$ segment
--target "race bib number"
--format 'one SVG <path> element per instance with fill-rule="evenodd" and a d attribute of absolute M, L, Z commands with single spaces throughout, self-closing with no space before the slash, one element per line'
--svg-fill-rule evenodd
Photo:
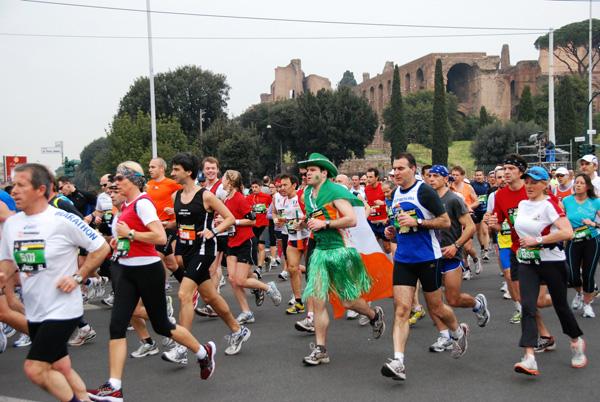
<path fill-rule="evenodd" d="M 130 241 L 128 238 L 124 237 L 119 237 L 117 240 L 117 245 L 116 250 L 113 254 L 113 259 L 115 260 L 121 257 L 127 257 L 130 249 Z"/>
<path fill-rule="evenodd" d="M 190 243 L 194 241 L 196 238 L 196 234 L 195 225 L 193 224 L 185 225 L 181 224 L 178 228 L 178 234 L 180 239 L 184 241 L 189 241 Z"/>
<path fill-rule="evenodd" d="M 253 207 L 253 211 L 256 213 L 264 214 L 267 210 L 267 208 L 266 204 L 262 203 L 258 203 L 260 204 L 254 204 Z"/>
<path fill-rule="evenodd" d="M 104 222 L 109 223 L 110 223 L 113 217 L 113 215 L 112 211 L 106 211 L 103 216 Z"/>
<path fill-rule="evenodd" d="M 478 196 L 478 200 L 480 204 L 486 204 L 487 202 L 487 195 L 483 194 Z"/>
<path fill-rule="evenodd" d="M 590 228 L 586 225 L 582 226 L 575 229 L 574 234 L 573 242 L 580 242 L 584 240 L 587 240 L 591 238 L 591 233 Z"/>
<path fill-rule="evenodd" d="M 501 226 L 500 233 L 502 235 L 511 235 L 511 229 L 509 224 L 508 221 L 505 220 L 502 224 Z"/>
<path fill-rule="evenodd" d="M 534 262 L 539 265 L 540 260 L 540 247 L 529 247 L 527 248 L 519 248 L 517 254 L 517 258 L 521 261 L 525 263 L 529 263 Z"/>
<path fill-rule="evenodd" d="M 288 231 L 288 234 L 295 234 L 296 232 L 296 230 L 294 228 L 294 221 L 287 221 L 286 223 L 286 227 Z"/>
<path fill-rule="evenodd" d="M 383 210 L 384 206 L 380 205 L 374 205 L 369 207 L 371 208 L 370 212 L 370 216 L 373 217 L 379 217 L 383 215 Z"/>
<path fill-rule="evenodd" d="M 227 230 L 227 235 L 230 237 L 234 237 L 236 233 L 235 225 L 231 225 Z"/>
<path fill-rule="evenodd" d="M 409 210 L 404 210 L 398 205 L 395 209 L 395 218 L 394 225 L 398 234 L 400 235 L 414 233 L 418 232 L 418 227 L 406 226 L 400 226 L 398 223 L 398 218 L 400 214 L 404 213 L 409 215 L 416 220 L 418 217 L 415 209 Z"/>
<path fill-rule="evenodd" d="M 514 207 L 516 208 L 510 208 L 507 210 L 508 214 L 508 218 L 510 222 L 510 224 L 514 226 L 514 223 L 517 216 L 518 211 L 518 207 Z"/>
<path fill-rule="evenodd" d="M 45 240 L 25 240 L 23 241 L 15 241 L 13 254 L 17 265 L 19 269 L 19 271 L 28 275 L 35 275 L 44 270 L 47 269 L 45 255 Z"/>

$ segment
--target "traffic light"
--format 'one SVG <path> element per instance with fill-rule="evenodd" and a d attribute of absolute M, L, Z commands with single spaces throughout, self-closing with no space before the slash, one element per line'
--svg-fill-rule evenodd
<path fill-rule="evenodd" d="M 64 174 L 69 178 L 74 178 L 75 166 L 82 164 L 80 160 L 71 160 L 69 161 L 67 157 L 65 157 L 64 166 Z"/>
<path fill-rule="evenodd" d="M 596 155 L 595 154 L 596 146 L 593 144 L 591 145 L 589 145 L 589 152 L 587 153 L 592 154 Z"/>
<path fill-rule="evenodd" d="M 589 149 L 587 144 L 581 144 L 577 145 L 577 155 L 578 159 L 580 159 L 584 156 L 589 153 L 588 151 Z"/>

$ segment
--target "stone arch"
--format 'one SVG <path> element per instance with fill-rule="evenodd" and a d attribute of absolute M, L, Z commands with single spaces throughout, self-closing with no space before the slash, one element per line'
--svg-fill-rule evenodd
<path fill-rule="evenodd" d="M 291 89 L 289 93 L 289 99 L 294 99 L 295 97 L 295 90 Z"/>
<path fill-rule="evenodd" d="M 420 67 L 416 72 L 416 83 L 418 90 L 422 90 L 425 88 L 424 81 L 424 76 L 423 71 Z"/>
<path fill-rule="evenodd" d="M 411 83 L 411 78 L 410 73 L 407 72 L 405 76 L 405 91 L 406 93 L 410 93 Z"/>
<path fill-rule="evenodd" d="M 387 83 L 387 91 L 388 97 L 391 97 L 392 89 L 392 84 L 391 80 L 388 80 Z"/>
<path fill-rule="evenodd" d="M 471 95 L 474 91 L 474 67 L 464 63 L 459 63 L 454 65 L 448 70 L 446 90 L 453 93 L 457 96 L 459 103 L 467 103 L 471 101 Z"/>
<path fill-rule="evenodd" d="M 375 97 L 375 91 L 374 87 L 371 86 L 370 88 L 369 95 L 369 101 L 372 103 L 374 103 Z"/>

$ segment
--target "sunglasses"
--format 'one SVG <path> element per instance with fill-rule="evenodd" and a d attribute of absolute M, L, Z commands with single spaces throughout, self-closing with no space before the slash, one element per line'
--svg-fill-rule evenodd
<path fill-rule="evenodd" d="M 62 190 L 64 186 L 61 186 L 57 188 L 59 189 L 57 190 L 61 191 L 62 191 Z"/>
<path fill-rule="evenodd" d="M 123 181 L 124 179 L 125 181 L 125 176 L 118 175 L 120 176 L 115 176 L 114 179 L 119 182 Z"/>
<path fill-rule="evenodd" d="M 566 176 L 563 174 L 556 174 L 556 177 L 559 178 Z"/>
<path fill-rule="evenodd" d="M 107 187 L 109 185 L 106 183 L 102 184 L 99 185 L 104 188 L 105 187 Z"/>
<path fill-rule="evenodd" d="M 307 175 L 306 171 L 305 173 L 301 173 L 301 177 L 306 177 Z"/>

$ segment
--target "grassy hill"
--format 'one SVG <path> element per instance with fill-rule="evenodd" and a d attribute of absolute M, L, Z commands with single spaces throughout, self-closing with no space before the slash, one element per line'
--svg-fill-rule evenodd
<path fill-rule="evenodd" d="M 459 165 L 463 167 L 466 170 L 469 177 L 474 173 L 475 169 L 474 160 L 471 156 L 470 152 L 470 148 L 472 141 L 454 141 L 449 149 L 449 156 L 448 161 L 450 166 Z M 418 164 L 431 164 L 431 150 L 419 144 L 409 144 L 408 151 L 414 155 Z"/>

